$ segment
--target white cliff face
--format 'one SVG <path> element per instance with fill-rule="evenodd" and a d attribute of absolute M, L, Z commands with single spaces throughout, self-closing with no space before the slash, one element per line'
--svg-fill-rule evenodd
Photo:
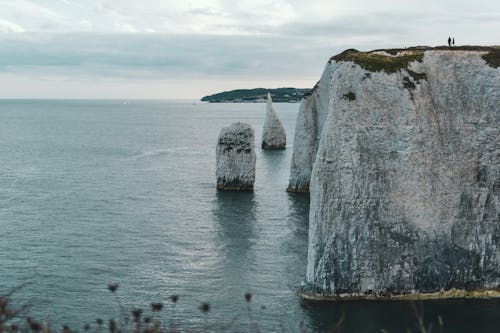
<path fill-rule="evenodd" d="M 310 212 L 307 281 L 315 290 L 330 294 L 345 293 L 425 293 L 454 288 L 470 290 L 500 288 L 500 69 L 487 65 L 479 51 L 425 51 L 422 61 L 411 61 L 408 67 L 391 73 L 370 71 L 351 61 L 330 60 L 315 91 L 303 100 L 298 117 L 289 187 L 306 188 L 311 167 L 310 190 L 311 201 Z"/>
<path fill-rule="evenodd" d="M 220 132 L 216 149 L 216 167 L 217 189 L 221 190 L 244 191 L 252 191 L 255 180 L 256 155 L 255 150 L 255 137 L 253 128 L 249 124 L 239 123 L 234 123 L 227 127 L 222 128 Z"/>
<path fill-rule="evenodd" d="M 272 102 L 270 93 L 268 93 L 267 100 L 267 104 L 266 117 L 263 129 L 262 140 L 262 148 L 270 150 L 275 149 L 286 149 L 286 135 L 285 130 L 279 118 Z"/>

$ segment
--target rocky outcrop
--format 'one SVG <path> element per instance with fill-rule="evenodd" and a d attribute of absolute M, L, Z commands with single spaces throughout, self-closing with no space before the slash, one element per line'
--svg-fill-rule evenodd
<path fill-rule="evenodd" d="M 412 50 L 365 53 L 349 50 L 330 60 L 316 88 L 302 102 L 297 122 L 289 188 L 303 190 L 308 188 L 310 175 L 310 210 L 308 260 L 306 279 L 312 293 L 343 294 L 355 297 L 377 294 L 430 294 L 451 290 L 500 290 L 500 138 L 499 134 L 500 100 L 500 68 L 487 60 L 495 57 L 495 49 L 445 50 Z"/>
<path fill-rule="evenodd" d="M 263 129 L 262 140 L 262 148 L 267 150 L 284 149 L 286 148 L 286 135 L 285 130 L 279 118 L 272 102 L 270 93 L 268 93 L 267 100 L 267 104 L 266 117 Z"/>
<path fill-rule="evenodd" d="M 296 123 L 293 150 L 290 173 L 289 185 L 286 191 L 293 192 L 309 192 L 309 186 L 312 169 L 316 156 L 317 149 L 324 122 L 326 118 L 328 109 L 329 100 L 319 98 L 320 96 L 327 95 L 328 91 L 328 80 L 324 77 L 329 75 L 326 69 L 320 80 L 316 85 L 309 93 L 304 95 L 300 105 Z"/>
<path fill-rule="evenodd" d="M 249 124 L 239 123 L 234 123 L 227 127 L 222 128 L 220 132 L 216 149 L 216 167 L 217 189 L 220 190 L 245 191 L 252 191 L 255 180 L 256 155 L 255 150 L 255 137 L 253 128 Z"/>

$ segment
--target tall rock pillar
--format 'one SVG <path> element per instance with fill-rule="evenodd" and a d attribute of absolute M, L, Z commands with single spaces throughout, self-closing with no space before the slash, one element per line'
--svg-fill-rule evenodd
<path fill-rule="evenodd" d="M 232 124 L 228 127 L 221 128 L 216 149 L 216 166 L 217 190 L 243 191 L 252 191 L 255 180 L 256 154 L 255 151 L 255 137 L 253 128 L 249 124 L 237 122 Z"/>

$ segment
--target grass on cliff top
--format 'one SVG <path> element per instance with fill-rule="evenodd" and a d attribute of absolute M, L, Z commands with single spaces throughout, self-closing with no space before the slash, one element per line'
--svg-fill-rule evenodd
<path fill-rule="evenodd" d="M 433 47 L 425 46 L 419 46 L 407 48 L 384 49 L 380 49 L 368 52 L 363 52 L 353 49 L 349 49 L 331 58 L 330 61 L 351 61 L 357 64 L 363 68 L 370 71 L 383 71 L 387 73 L 394 73 L 399 71 L 400 69 L 407 68 L 409 63 L 413 61 L 423 62 L 424 51 L 436 50 L 459 51 L 468 51 L 489 52 L 481 56 L 488 65 L 497 69 L 500 65 L 500 46 L 473 46 L 465 45 L 452 47 L 442 46 Z M 394 56 L 386 56 L 373 53 L 376 52 L 385 52 Z M 396 56 L 400 51 L 411 52 L 411 54 Z"/>
<path fill-rule="evenodd" d="M 408 67 L 409 63 L 415 61 L 422 62 L 424 56 L 423 52 L 417 52 L 407 55 L 393 57 L 370 53 L 360 52 L 354 49 L 349 49 L 331 58 L 330 60 L 341 61 L 351 61 L 357 64 L 364 69 L 374 72 L 379 71 L 383 71 L 388 74 L 397 72 L 400 70 Z"/>
<path fill-rule="evenodd" d="M 500 47 L 495 47 L 495 49 L 490 51 L 489 53 L 483 55 L 482 58 L 486 61 L 488 65 L 494 68 L 496 68 L 500 67 Z"/>

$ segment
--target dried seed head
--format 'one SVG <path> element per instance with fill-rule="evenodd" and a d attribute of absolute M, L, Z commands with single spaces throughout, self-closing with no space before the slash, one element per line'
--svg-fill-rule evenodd
<path fill-rule="evenodd" d="M 173 303 L 176 303 L 178 301 L 179 297 L 178 295 L 172 295 L 170 298 Z"/>
<path fill-rule="evenodd" d="M 84 325 L 84 331 L 89 331 L 90 329 L 90 324 L 86 323 Z"/>
<path fill-rule="evenodd" d="M 109 322 L 109 331 L 111 332 L 115 332 L 116 330 L 116 324 L 114 320 L 112 319 L 110 319 Z"/>
<path fill-rule="evenodd" d="M 247 292 L 247 294 L 246 292 L 244 296 L 246 301 L 246 302 L 250 302 L 251 301 L 252 295 L 251 293 Z"/>
<path fill-rule="evenodd" d="M 155 302 L 151 303 L 152 312 L 153 311 L 161 311 L 163 307 L 163 303 L 159 302 Z"/>
<path fill-rule="evenodd" d="M 142 313 L 142 310 L 140 309 L 135 309 L 131 311 L 132 314 L 134 318 L 134 322 L 139 322 L 140 317 Z"/>
<path fill-rule="evenodd" d="M 112 293 L 116 293 L 114 292 L 116 291 L 118 287 L 118 283 L 109 282 L 107 288 L 108 286 L 108 291 L 109 289 Z"/>
<path fill-rule="evenodd" d="M 202 303 L 199 308 L 203 313 L 205 313 L 209 312 L 210 308 L 210 305 L 207 303 Z"/>
<path fill-rule="evenodd" d="M 98 325 L 102 325 L 103 324 L 103 320 L 99 318 L 98 319 L 97 317 L 96 322 Z"/>
<path fill-rule="evenodd" d="M 7 307 L 8 303 L 8 300 L 5 298 L 0 298 L 0 313 L 3 313 Z"/>
<path fill-rule="evenodd" d="M 29 325 L 31 330 L 35 332 L 41 331 L 42 329 L 42 325 L 39 323 L 33 320 L 30 320 Z"/>

